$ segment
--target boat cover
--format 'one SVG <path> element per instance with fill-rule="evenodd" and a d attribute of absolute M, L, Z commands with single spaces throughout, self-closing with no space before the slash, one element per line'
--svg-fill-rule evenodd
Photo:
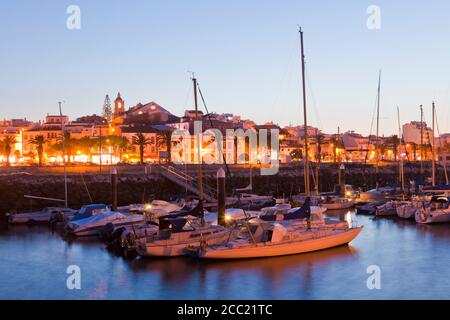
<path fill-rule="evenodd" d="M 74 228 L 87 227 L 91 225 L 96 225 L 100 222 L 105 225 L 110 222 L 112 222 L 119 219 L 123 219 L 127 218 L 127 216 L 121 213 L 117 212 L 103 212 L 96 215 L 83 219 L 76 221 L 71 222 L 69 225 L 71 225 L 73 229 Z"/>
<path fill-rule="evenodd" d="M 271 215 L 261 215 L 260 218 L 261 219 L 265 221 L 277 221 L 286 220 L 305 219 L 309 219 L 311 216 L 311 198 L 307 197 L 304 204 L 299 209 L 289 212 L 290 213 Z"/>

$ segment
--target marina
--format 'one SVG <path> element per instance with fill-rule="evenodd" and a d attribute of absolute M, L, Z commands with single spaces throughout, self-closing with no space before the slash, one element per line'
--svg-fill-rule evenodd
<path fill-rule="evenodd" d="M 148 300 L 146 307 L 101 307 L 112 312 L 161 311 L 166 316 L 261 316 L 303 314 L 312 300 L 338 300 L 334 307 L 323 308 L 335 314 L 344 300 L 448 300 L 450 296 L 450 184 L 448 165 L 450 158 L 450 121 L 448 73 L 450 47 L 445 41 L 448 19 L 442 15 L 450 9 L 446 2 L 400 4 L 383 1 L 375 5 L 321 4 L 306 1 L 226 3 L 216 2 L 168 4 L 148 1 L 119 1 L 106 5 L 80 0 L 78 5 L 28 4 L 34 17 L 18 18 L 17 12 L 26 13 L 22 4 L 1 4 L 5 50 L 0 121 L 0 300 Z M 283 299 L 294 303 L 280 308 Z M 435 308 L 412 306 L 428 312 Z"/>

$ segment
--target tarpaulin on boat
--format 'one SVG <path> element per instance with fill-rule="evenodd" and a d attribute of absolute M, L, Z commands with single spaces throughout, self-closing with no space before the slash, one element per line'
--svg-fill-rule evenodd
<path fill-rule="evenodd" d="M 307 197 L 303 206 L 296 210 L 289 212 L 290 213 L 271 215 L 261 215 L 260 218 L 261 219 L 265 221 L 277 221 L 286 220 L 305 219 L 309 219 L 311 216 L 311 198 Z"/>
<path fill-rule="evenodd" d="M 200 202 L 192 209 L 188 210 L 180 210 L 159 218 L 159 223 L 160 229 L 164 229 L 169 227 L 171 223 L 172 220 L 177 218 L 189 216 L 200 217 L 204 216 L 203 215 L 203 205 L 202 201 L 198 201 Z"/>

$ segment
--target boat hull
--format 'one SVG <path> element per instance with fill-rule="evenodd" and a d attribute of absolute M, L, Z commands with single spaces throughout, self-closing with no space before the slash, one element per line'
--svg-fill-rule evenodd
<path fill-rule="evenodd" d="M 200 247 L 203 242 L 207 246 L 211 246 L 223 244 L 230 239 L 230 231 L 225 230 L 218 234 L 213 237 L 207 237 L 202 240 L 198 240 L 181 242 L 176 244 L 160 243 L 147 243 L 144 245 L 138 245 L 136 249 L 137 253 L 141 256 L 154 257 L 170 257 L 183 256 L 188 254 L 188 248 L 196 247 Z"/>
<path fill-rule="evenodd" d="M 430 224 L 445 223 L 449 223 L 450 221 L 450 211 L 448 210 L 437 210 L 441 212 L 432 211 L 430 212 L 422 210 L 417 210 L 415 214 L 415 219 L 417 223 L 422 224 Z"/>
<path fill-rule="evenodd" d="M 352 229 L 331 235 L 331 236 L 324 237 L 302 241 L 301 243 L 295 242 L 276 244 L 264 245 L 264 247 L 257 245 L 229 249 L 209 250 L 208 249 L 202 252 L 199 256 L 200 258 L 209 259 L 242 259 L 259 258 L 291 255 L 318 251 L 335 247 L 348 244 L 358 236 L 363 227 L 360 227 Z"/>
<path fill-rule="evenodd" d="M 320 205 L 328 210 L 335 210 L 348 209 L 354 206 L 355 202 L 353 201 L 345 201 L 347 202 L 335 203 L 324 203 Z"/>

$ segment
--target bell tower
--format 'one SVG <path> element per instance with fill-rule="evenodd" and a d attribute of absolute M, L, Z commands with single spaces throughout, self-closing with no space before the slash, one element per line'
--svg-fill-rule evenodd
<path fill-rule="evenodd" d="M 115 98 L 114 105 L 114 117 L 117 117 L 125 113 L 125 106 L 124 101 L 121 97 L 120 92 L 119 92 L 116 99 Z"/>

